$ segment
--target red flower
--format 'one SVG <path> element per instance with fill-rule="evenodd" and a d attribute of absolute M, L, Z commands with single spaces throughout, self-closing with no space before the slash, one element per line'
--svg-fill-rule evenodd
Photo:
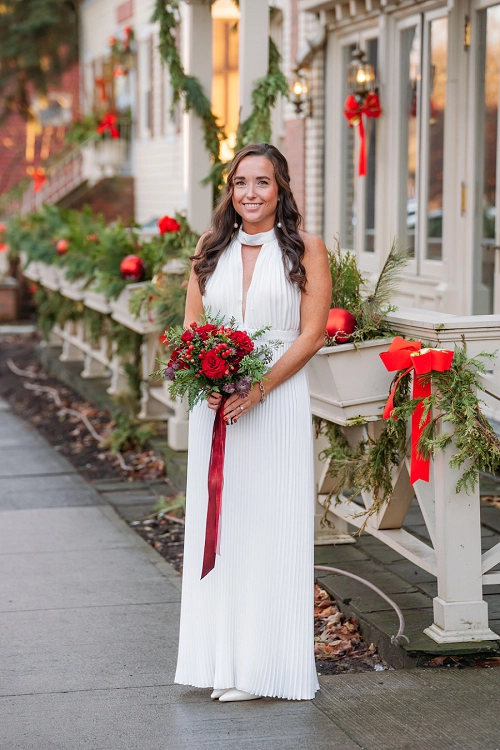
<path fill-rule="evenodd" d="M 174 219 L 166 215 L 158 220 L 158 226 L 160 234 L 163 234 L 173 232 L 177 232 L 180 228 L 180 224 Z"/>
<path fill-rule="evenodd" d="M 213 352 L 209 352 L 204 357 L 201 364 L 201 371 L 208 377 L 214 379 L 222 378 L 226 374 L 227 366 L 226 362 L 220 357 Z"/>
<path fill-rule="evenodd" d="M 181 350 L 180 348 L 176 348 L 172 353 L 170 357 L 170 363 L 177 361 L 179 357 L 181 354 Z"/>
<path fill-rule="evenodd" d="M 211 324 L 207 324 L 196 329 L 196 332 L 204 342 L 214 331 L 218 330 L 216 326 Z"/>
<path fill-rule="evenodd" d="M 251 352 L 254 348 L 254 344 L 249 337 L 246 332 L 242 331 L 235 331 L 230 334 L 230 339 L 234 344 L 238 351 L 238 355 L 242 357 Z"/>
<path fill-rule="evenodd" d="M 186 343 L 191 343 L 192 339 L 193 341 L 194 336 L 193 332 L 187 328 L 181 336 L 181 340 Z"/>

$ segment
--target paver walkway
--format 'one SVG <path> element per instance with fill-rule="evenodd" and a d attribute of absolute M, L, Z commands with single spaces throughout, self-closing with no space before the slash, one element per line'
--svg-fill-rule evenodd
<path fill-rule="evenodd" d="M 315 702 L 289 702 L 269 699 L 241 704 L 219 704 L 209 700 L 208 691 L 173 685 L 179 606 L 180 577 L 120 519 L 114 511 L 31 426 L 21 421 L 0 400 L 0 750 L 243 750 L 252 748 L 256 750 L 356 750 L 445 750 L 449 748 L 492 750 L 500 748 L 500 731 L 497 718 L 500 699 L 500 670 L 382 672 L 321 678 L 321 690 Z"/>

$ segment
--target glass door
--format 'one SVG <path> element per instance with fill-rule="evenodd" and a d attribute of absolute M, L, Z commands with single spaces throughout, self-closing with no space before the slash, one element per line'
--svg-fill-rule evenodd
<path fill-rule="evenodd" d="M 477 190 L 475 204 L 475 236 L 473 313 L 478 314 L 491 314 L 500 312 L 500 260 L 499 256 L 500 228 L 497 219 L 500 183 L 499 174 L 499 119 L 498 114 L 500 78 L 500 4 L 478 12 L 477 50 L 477 124 L 476 163 L 477 175 L 476 180 Z"/>

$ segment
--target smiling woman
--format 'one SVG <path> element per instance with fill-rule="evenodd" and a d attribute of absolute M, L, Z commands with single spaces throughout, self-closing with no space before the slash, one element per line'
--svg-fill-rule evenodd
<path fill-rule="evenodd" d="M 301 219 L 290 187 L 287 161 L 275 147 L 261 144 L 246 146 L 234 158 L 224 194 L 213 218 L 213 228 L 201 238 L 195 255 L 187 295 L 185 325 L 200 321 L 205 309 L 235 322 L 250 334 L 269 328 L 261 339 L 277 342 L 268 376 L 244 394 L 213 395 L 193 408 L 190 420 L 184 566 L 179 654 L 175 682 L 214 689 L 211 697 L 226 702 L 270 696 L 291 699 L 312 699 L 318 687 L 313 653 L 313 570 L 314 486 L 312 456 L 312 429 L 308 383 L 304 366 L 323 344 L 331 291 L 326 249 L 322 241 L 299 230 Z M 200 581 L 208 503 L 207 477 L 215 412 L 221 410 L 230 427 L 227 432 L 219 536 L 220 553 L 214 568 Z M 200 629 L 199 611 L 204 612 Z"/>

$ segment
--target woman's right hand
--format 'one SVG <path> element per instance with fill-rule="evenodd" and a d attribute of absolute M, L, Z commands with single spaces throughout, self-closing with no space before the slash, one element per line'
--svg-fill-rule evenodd
<path fill-rule="evenodd" d="M 215 393 L 211 393 L 207 400 L 207 404 L 209 408 L 216 412 L 219 406 L 222 396 L 220 393 L 213 392 Z"/>

